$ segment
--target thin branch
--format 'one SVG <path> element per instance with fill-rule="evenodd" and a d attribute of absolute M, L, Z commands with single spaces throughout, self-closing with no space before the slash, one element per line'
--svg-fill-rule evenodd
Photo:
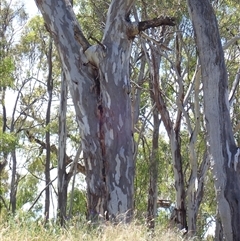
<path fill-rule="evenodd" d="M 155 90 L 156 106 L 158 109 L 160 114 L 166 130 L 169 137 L 170 137 L 172 129 L 173 129 L 173 123 L 170 117 L 170 115 L 163 97 L 163 94 L 159 87 L 157 83 L 156 82 L 154 88 Z M 147 49 L 144 43 L 142 43 L 142 47 L 145 54 L 148 65 L 151 67 L 151 62 L 149 58 Z M 163 56 L 174 66 L 174 64 L 167 56 L 167 55 L 158 50 L 158 54 L 159 53 Z M 178 72 L 175 73 L 178 74 Z M 151 46 L 151 43 L 150 44 Z M 155 49 L 156 51 L 156 48 Z"/>
<path fill-rule="evenodd" d="M 46 143 L 42 141 L 37 138 L 31 133 L 30 132 L 29 130 L 26 130 L 26 134 L 30 142 L 34 142 L 34 141 L 41 146 L 42 149 L 46 149 Z M 83 174 L 85 175 L 85 166 L 81 165 L 79 162 L 77 165 L 77 170 Z M 52 145 L 51 146 L 51 152 L 57 155 L 58 153 L 58 149 L 54 144 Z M 66 154 L 65 155 L 66 157 L 65 162 L 66 160 L 66 165 L 68 165 L 73 162 L 75 161 L 73 160 Z"/>
<path fill-rule="evenodd" d="M 239 67 L 233 83 L 232 86 L 232 88 L 229 95 L 229 105 L 231 106 L 233 102 L 235 93 L 237 88 L 239 84 L 240 78 L 240 67 Z"/>
<path fill-rule="evenodd" d="M 8 210 L 9 210 L 7 205 L 3 197 L 1 196 L 3 195 L 0 195 L 0 199 L 1 199 L 3 203 L 5 208 Z"/>
<path fill-rule="evenodd" d="M 48 189 L 48 186 L 52 184 L 57 178 L 56 176 L 52 181 L 50 181 L 40 193 L 35 200 L 31 206 L 28 210 L 29 213 L 31 210 L 35 205 L 41 196 L 43 192 L 44 192 L 47 187 Z"/>
<path fill-rule="evenodd" d="M 139 132 L 139 134 L 137 142 L 135 144 L 134 156 L 133 158 L 135 161 L 138 152 L 138 148 L 140 141 L 140 140 L 142 136 L 142 134 L 146 125 L 147 121 L 152 113 L 153 113 L 153 111 L 156 106 L 156 104 L 154 104 L 150 110 L 148 114 L 143 122 L 143 123 Z"/>
<path fill-rule="evenodd" d="M 233 38 L 223 45 L 223 50 L 225 50 L 231 46 L 232 44 L 236 43 L 236 40 L 237 42 L 240 38 L 240 35 L 238 35 L 234 37 Z"/>
<path fill-rule="evenodd" d="M 38 180 L 42 181 L 46 181 L 44 179 L 37 176 L 26 168 L 25 168 L 27 171 L 28 172 L 35 178 Z"/>
<path fill-rule="evenodd" d="M 173 51 L 173 50 L 162 43 L 160 42 L 162 41 L 159 41 L 147 35 L 146 33 L 142 32 L 141 35 L 143 37 L 146 39 L 147 39 L 155 43 L 155 44 L 160 46 L 161 50 L 164 50 Z"/>
<path fill-rule="evenodd" d="M 240 129 L 240 122 L 235 126 L 234 130 L 234 134 L 238 132 Z"/>
<path fill-rule="evenodd" d="M 194 74 L 190 83 L 189 87 L 187 91 L 184 99 L 183 104 L 184 108 L 186 106 L 189 99 L 191 93 L 192 93 L 194 86 L 196 78 L 200 78 L 201 70 L 198 59 L 197 62 Z"/>
<path fill-rule="evenodd" d="M 75 168 L 77 168 L 77 166 L 80 154 L 81 154 L 82 149 L 82 145 L 80 144 L 74 159 L 71 164 L 70 171 L 69 169 L 68 176 L 68 181 L 69 181 L 73 174 Z M 79 165 L 81 166 L 80 163 Z M 85 173 L 85 170 L 84 171 Z"/>

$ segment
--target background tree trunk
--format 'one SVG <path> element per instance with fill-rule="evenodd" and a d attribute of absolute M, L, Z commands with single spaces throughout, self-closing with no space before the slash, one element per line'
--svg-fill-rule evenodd
<path fill-rule="evenodd" d="M 159 161 L 158 156 L 159 140 L 158 142 L 159 136 L 159 126 L 161 121 L 159 118 L 159 114 L 156 108 L 154 111 L 153 109 L 153 130 L 152 145 L 152 149 L 150 157 L 149 178 L 150 178 L 149 182 L 148 201 L 148 205 L 147 209 L 148 213 L 148 227 L 152 229 L 155 227 L 155 219 L 157 216 L 157 211 L 158 191 L 158 167 Z"/>
<path fill-rule="evenodd" d="M 13 215 L 15 214 L 16 210 L 16 205 L 17 185 L 17 170 L 16 172 L 17 166 L 16 152 L 14 149 L 11 154 L 12 163 L 11 167 L 12 171 L 11 184 L 10 195 L 10 199 L 11 211 Z"/>
<path fill-rule="evenodd" d="M 171 119 L 169 111 L 168 111 L 166 103 L 163 96 L 163 92 L 160 87 L 159 82 L 158 83 L 159 78 L 154 78 L 153 87 L 153 92 L 156 105 L 169 138 L 170 142 L 172 157 L 172 161 L 174 174 L 176 195 L 175 208 L 172 214 L 171 218 L 173 223 L 177 225 L 179 229 L 187 229 L 186 213 L 185 198 L 185 194 L 184 179 L 182 167 L 181 147 L 180 138 L 180 131 L 182 114 L 181 110 L 178 109 L 175 122 L 173 123 Z M 177 101 L 183 101 L 183 89 L 179 87 L 179 91 Z M 156 62 L 156 55 L 152 53 L 152 59 L 148 61 L 150 69 L 151 67 L 150 61 Z M 148 58 L 148 52 L 146 46 L 142 44 L 147 60 Z M 159 68 L 157 65 L 153 65 L 155 74 L 159 73 Z M 161 54 L 158 47 L 151 50 L 155 52 L 160 56 Z"/>
<path fill-rule="evenodd" d="M 204 95 L 204 102 L 205 116 L 208 135 L 211 163 L 217 197 L 219 212 L 223 228 L 223 232 L 226 240 L 240 240 L 239 224 L 240 220 L 239 209 L 240 211 L 240 172 L 238 167 L 239 149 L 236 147 L 233 135 L 229 112 L 228 89 L 228 81 L 227 72 L 224 60 L 224 55 L 218 28 L 217 21 L 212 6 L 208 0 L 196 1 L 198 0 L 188 0 L 189 12 L 193 23 L 200 60 L 202 72 L 202 76 Z"/>
<path fill-rule="evenodd" d="M 159 139 L 159 128 L 161 121 L 159 117 L 159 113 L 156 107 L 156 105 L 153 110 L 153 125 L 152 144 L 152 148 L 150 156 L 149 165 L 150 165 L 149 170 L 149 175 L 150 181 L 149 179 L 148 201 L 148 205 L 147 209 L 148 215 L 147 220 L 148 218 L 148 227 L 152 229 L 155 227 L 155 219 L 157 215 L 157 211 L 158 191 L 158 167 L 159 161 L 158 157 Z M 153 67 L 151 72 L 149 81 L 150 91 L 150 95 L 153 107 L 155 104 L 155 102 L 153 90 L 153 83 L 155 82 L 159 82 L 159 73 L 160 61 L 161 59 L 159 55 L 157 57 L 153 45 L 152 48 L 152 52 L 151 50 L 152 57 L 152 61 Z"/>
<path fill-rule="evenodd" d="M 45 192 L 45 208 L 44 213 L 46 223 L 49 219 L 50 203 L 50 187 L 49 183 L 51 182 L 50 176 L 50 172 L 51 152 L 50 133 L 50 126 L 49 126 L 51 119 L 51 115 L 52 95 L 53 88 L 52 69 L 52 39 L 50 39 L 49 44 L 49 49 L 47 54 L 48 68 L 47 90 L 48 94 L 48 102 L 46 116 L 46 154 L 45 173 L 45 183 L 46 187 Z"/>
<path fill-rule="evenodd" d="M 59 118 L 59 137 L 58 158 L 58 217 L 61 225 L 65 225 L 64 224 L 66 218 L 67 196 L 67 189 L 68 185 L 66 169 L 66 151 L 67 129 L 66 117 L 67 111 L 67 81 L 64 73 L 62 70 L 62 75 L 60 99 Z"/>

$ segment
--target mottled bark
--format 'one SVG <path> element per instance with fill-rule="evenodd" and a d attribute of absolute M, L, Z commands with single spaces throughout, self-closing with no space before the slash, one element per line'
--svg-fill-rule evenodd
<path fill-rule="evenodd" d="M 66 77 L 69 81 L 69 87 L 75 108 L 77 120 L 80 128 L 83 152 L 85 161 L 87 186 L 88 212 L 87 216 L 91 219 L 100 217 L 100 215 L 108 219 L 125 219 L 127 222 L 131 216 L 133 209 L 133 185 L 134 175 L 133 140 L 130 92 L 129 69 L 129 61 L 130 57 L 132 40 L 133 36 L 139 32 L 137 24 L 132 24 L 129 19 L 130 10 L 134 1 L 132 0 L 113 0 L 109 7 L 103 38 L 97 45 L 91 46 L 84 36 L 72 10 L 71 4 L 67 1 L 59 0 L 48 2 L 36 0 L 37 5 L 41 12 L 45 20 L 47 28 L 51 32 L 58 50 Z"/>
<path fill-rule="evenodd" d="M 69 86 L 76 112 L 76 117 L 80 128 L 85 161 L 88 199 L 88 217 L 91 218 L 97 217 L 100 213 L 103 217 L 106 211 L 108 215 L 117 216 L 126 212 L 132 208 L 134 168 L 132 160 L 132 137 L 131 124 L 130 99 L 125 87 L 128 83 L 129 54 L 130 54 L 131 41 L 126 38 L 121 40 L 126 42 L 122 50 L 119 41 L 121 39 L 120 35 L 124 34 L 113 21 L 113 16 L 110 11 L 106 26 L 107 36 L 103 40 L 103 44 L 107 47 L 106 56 L 101 46 L 94 46 L 90 47 L 85 55 L 84 54 L 81 47 L 75 39 L 77 22 L 70 5 L 61 0 L 61 5 L 54 1 L 48 4 L 38 1 L 37 3 L 53 36 L 60 55 L 63 66 L 66 76 L 69 81 Z M 115 9 L 122 9 L 121 15 L 125 13 L 125 2 L 118 1 Z M 120 23 L 124 25 L 124 16 L 118 16 Z M 98 50 L 102 56 L 95 56 Z M 97 66 L 99 62 L 99 58 L 101 58 L 101 66 Z M 50 16 L 55 16 L 53 22 Z M 81 45 L 86 47 L 86 41 Z M 64 14 L 64 22 L 61 20 Z"/>
<path fill-rule="evenodd" d="M 218 28 L 218 24 L 212 6 L 208 0 L 196 1 L 198 0 L 188 0 L 189 12 L 193 23 L 200 60 L 202 75 L 204 98 L 204 106 L 206 123 L 208 135 L 210 157 L 216 192 L 219 212 L 223 229 L 224 236 L 226 240 L 240 240 L 240 234 L 239 229 L 240 217 L 239 213 L 240 207 L 240 171 L 238 166 L 239 150 L 236 146 L 233 135 L 229 112 L 228 89 L 228 81 L 227 72 L 224 60 L 224 55 Z"/>
<path fill-rule="evenodd" d="M 104 34 L 102 42 L 107 51 L 101 57 L 102 60 L 99 66 L 101 101 L 100 105 L 101 109 L 99 118 L 100 120 L 100 137 L 103 159 L 103 172 L 106 177 L 106 190 L 108 194 L 107 209 L 110 215 L 114 218 L 119 214 L 121 214 L 118 218 L 122 219 L 121 215 L 126 214 L 127 221 L 132 214 L 133 208 L 133 193 L 134 172 L 133 149 L 133 137 L 130 92 L 129 66 L 132 40 L 128 38 L 127 31 L 129 23 L 126 17 L 131 7 L 131 1 L 112 1 L 108 13 Z"/>

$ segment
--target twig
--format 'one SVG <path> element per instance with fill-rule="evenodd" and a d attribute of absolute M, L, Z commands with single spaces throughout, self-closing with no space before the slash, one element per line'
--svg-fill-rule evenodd
<path fill-rule="evenodd" d="M 35 200 L 31 206 L 28 210 L 29 213 L 31 210 L 37 202 L 41 196 L 42 194 L 48 186 L 52 184 L 57 178 L 56 176 L 52 181 L 48 183 L 45 187 L 40 193 Z"/>

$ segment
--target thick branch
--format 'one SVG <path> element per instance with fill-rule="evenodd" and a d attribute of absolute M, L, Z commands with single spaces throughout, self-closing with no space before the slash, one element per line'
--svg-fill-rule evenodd
<path fill-rule="evenodd" d="M 83 48 L 83 51 L 86 51 L 90 46 L 89 42 L 87 40 L 83 34 L 81 30 L 79 25 L 77 24 L 75 24 L 74 27 L 74 36 L 75 38 L 80 44 Z"/>
<path fill-rule="evenodd" d="M 74 35 L 75 39 L 79 42 L 83 49 L 85 51 L 90 45 L 89 43 L 82 32 L 79 24 L 73 11 L 72 7 L 71 2 L 62 0 L 54 1 L 49 1 L 49 3 L 45 1 L 35 0 L 36 4 L 38 8 L 41 12 L 45 20 L 47 29 L 53 36 L 55 40 L 55 41 L 59 42 L 59 36 L 55 35 L 58 31 L 57 26 L 59 23 L 59 13 L 63 14 L 64 15 L 65 23 L 67 18 L 69 25 L 63 27 L 68 27 L 69 32 L 68 33 L 67 39 L 71 38 L 72 33 L 72 29 L 74 31 Z M 53 11 L 58 13 L 55 17 L 54 15 L 55 20 L 53 22 L 49 17 L 49 13 L 53 15 Z M 61 18 L 62 14 L 60 17 Z"/>
<path fill-rule="evenodd" d="M 167 17 L 160 16 L 162 17 L 151 19 L 153 20 L 148 20 L 140 22 L 139 21 L 138 27 L 139 31 L 143 31 L 150 28 L 158 27 L 163 25 L 174 26 L 175 26 L 175 18 Z"/>
<path fill-rule="evenodd" d="M 0 199 L 1 199 L 3 204 L 7 211 L 8 210 L 9 210 L 5 201 L 5 200 L 2 195 L 0 195 Z"/>
<path fill-rule="evenodd" d="M 175 18 L 171 17 L 166 17 L 160 16 L 162 17 L 151 19 L 153 20 L 148 20 L 137 23 L 133 23 L 129 29 L 128 31 L 128 35 L 129 37 L 133 37 L 140 33 L 140 32 L 145 30 L 151 28 L 157 27 L 165 25 L 171 26 L 175 26 Z"/>

